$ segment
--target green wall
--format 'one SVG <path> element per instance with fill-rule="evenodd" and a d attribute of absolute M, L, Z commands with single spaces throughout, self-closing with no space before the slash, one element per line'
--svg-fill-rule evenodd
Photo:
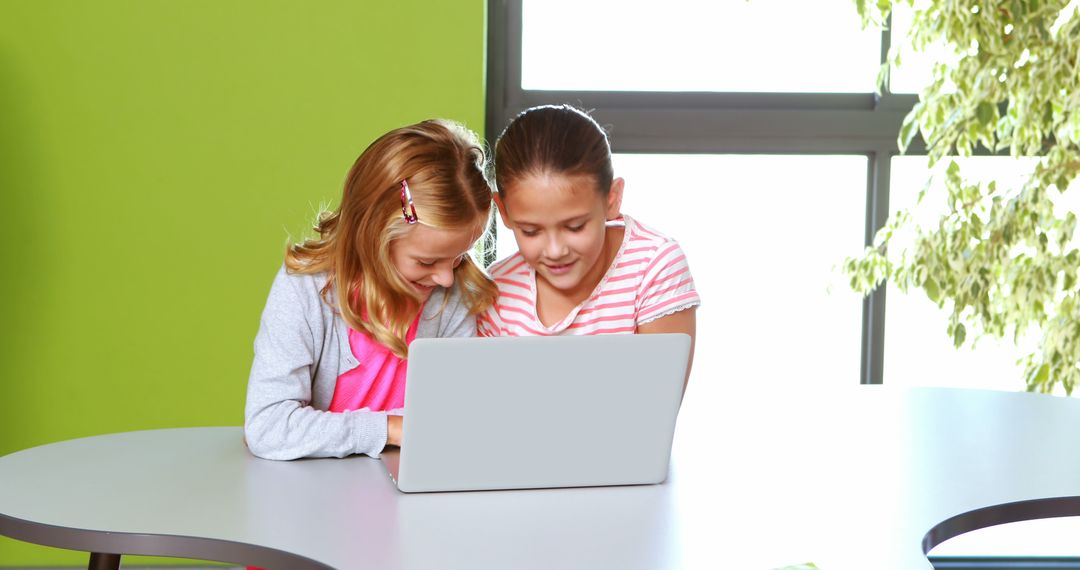
<path fill-rule="evenodd" d="M 111 432 L 181 426 L 240 425 L 253 338 L 265 296 L 289 235 L 305 234 L 319 204 L 336 203 L 346 170 L 366 145 L 385 130 L 433 116 L 453 118 L 483 132 L 484 0 L 366 0 L 303 2 L 275 0 L 0 0 L 0 318 L 0 455 L 49 442 Z M 86 555 L 0 539 L 0 566 L 85 564 Z"/>

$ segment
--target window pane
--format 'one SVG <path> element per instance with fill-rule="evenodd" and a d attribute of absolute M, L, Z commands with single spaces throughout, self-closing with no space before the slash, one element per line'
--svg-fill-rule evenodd
<path fill-rule="evenodd" d="M 914 51 L 907 36 L 911 28 L 913 12 L 911 6 L 901 3 L 895 3 L 892 15 L 892 31 L 890 44 L 901 53 L 901 66 L 891 68 L 889 86 L 891 92 L 898 93 L 918 93 L 933 80 L 933 63 L 939 62 L 955 61 L 955 56 L 942 44 L 929 45 L 919 52 Z"/>
<path fill-rule="evenodd" d="M 1018 358 L 1037 346 L 1035 338 L 1024 339 L 1020 347 L 1014 346 L 1011 338 L 999 340 L 989 337 L 978 340 L 975 350 L 966 347 L 956 350 L 946 332 L 948 312 L 937 307 L 920 289 L 903 293 L 895 286 L 887 290 L 883 374 L 885 384 L 949 386 L 1009 390 L 1024 390 L 1022 367 L 1016 364 Z M 912 209 L 914 221 L 924 227 L 936 227 L 938 218 L 946 211 L 945 188 L 940 182 L 931 185 L 922 204 L 913 210 L 919 192 L 931 176 L 925 156 L 905 156 L 892 158 L 890 205 L 893 212 L 899 209 Z M 995 179 L 1000 187 L 1018 187 L 1034 164 L 1031 160 L 1017 160 L 1007 157 L 972 157 L 957 160 L 966 179 L 987 182 Z M 935 167 L 934 179 L 939 182 L 948 163 L 942 162 Z"/>
<path fill-rule="evenodd" d="M 880 58 L 880 33 L 874 29 L 863 30 L 852 0 L 823 0 L 812 2 L 792 2 L 788 0 L 670 0 L 666 2 L 579 0 L 523 0 L 522 88 L 533 90 L 611 90 L 785 92 L 873 92 Z"/>
<path fill-rule="evenodd" d="M 867 158 L 862 156 L 634 155 L 616 155 L 615 174 L 627 180 L 622 211 L 679 241 L 688 257 L 703 303 L 698 312 L 698 344 L 693 371 L 691 406 L 721 396 L 735 384 L 804 385 L 808 382 L 850 386 L 859 383 L 861 315 L 862 298 L 848 289 L 835 267 L 846 257 L 863 249 Z M 515 250 L 509 230 L 500 226 L 500 258 Z"/>

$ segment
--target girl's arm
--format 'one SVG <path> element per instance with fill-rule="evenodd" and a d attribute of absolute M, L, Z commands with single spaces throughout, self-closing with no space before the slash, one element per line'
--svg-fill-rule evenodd
<path fill-rule="evenodd" d="M 690 336 L 691 342 L 683 388 L 684 394 L 688 382 L 694 357 L 694 352 L 696 337 L 696 305 L 638 326 L 638 333 L 644 334 L 667 333 L 683 333 Z"/>
<path fill-rule="evenodd" d="M 363 411 L 334 413 L 310 407 L 316 368 L 323 368 L 334 373 L 339 369 L 338 355 L 323 352 L 325 337 L 334 320 L 325 318 L 316 280 L 312 276 L 289 275 L 282 269 L 276 277 L 266 304 L 255 341 L 255 354 L 249 378 L 245 411 L 245 438 L 252 453 L 262 458 L 284 460 L 305 457 L 340 457 L 360 453 L 377 456 L 387 443 L 387 418 L 385 413 Z"/>
<path fill-rule="evenodd" d="M 685 254 L 675 240 L 667 239 L 658 245 L 644 273 L 640 294 L 637 332 L 646 334 L 657 333 L 683 333 L 690 336 L 691 342 L 683 388 L 685 393 L 693 361 L 696 338 L 696 309 L 700 301 Z"/>

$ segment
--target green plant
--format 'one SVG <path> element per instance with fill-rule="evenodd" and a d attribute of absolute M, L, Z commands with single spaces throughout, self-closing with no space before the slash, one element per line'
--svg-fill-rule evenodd
<path fill-rule="evenodd" d="M 929 45 L 943 45 L 949 57 L 934 64 L 933 77 L 904 121 L 897 141 L 903 153 L 919 134 L 925 143 L 929 164 L 971 154 L 980 147 L 994 153 L 1034 157 L 1031 173 L 1019 188 L 965 181 L 955 160 L 947 168 L 944 181 L 948 210 L 933 227 L 917 227 L 908 211 L 898 211 L 861 255 L 843 262 L 852 288 L 866 295 L 886 280 L 902 289 L 921 288 L 933 302 L 950 310 L 947 331 L 957 348 L 984 335 L 1019 337 L 1030 329 L 1041 331 L 1041 348 L 1022 358 L 1028 391 L 1052 392 L 1058 384 L 1070 395 L 1080 379 L 1080 287 L 1077 278 L 1080 254 L 1074 236 L 1078 217 L 1072 212 L 1055 211 L 1055 203 L 1077 177 L 1080 160 L 1080 0 L 854 0 L 865 25 L 881 25 L 898 3 L 914 9 L 911 31 L 906 39 L 893 37 L 888 64 L 884 65 L 878 82 L 887 82 L 889 65 L 900 65 L 906 49 L 924 50 Z M 909 243 L 895 243 L 902 229 L 914 235 Z"/>

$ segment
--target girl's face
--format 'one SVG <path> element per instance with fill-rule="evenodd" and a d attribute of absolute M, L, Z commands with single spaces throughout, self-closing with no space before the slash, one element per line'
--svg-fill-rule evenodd
<path fill-rule="evenodd" d="M 446 288 L 452 287 L 454 280 L 454 270 L 462 261 L 482 232 L 482 225 L 479 232 L 474 228 L 448 229 L 433 228 L 417 222 L 402 238 L 391 241 L 389 248 L 391 262 L 402 278 L 412 285 L 423 301 L 427 300 L 436 285 Z"/>
<path fill-rule="evenodd" d="M 496 199 L 504 224 L 513 231 L 520 251 L 528 264 L 535 270 L 538 277 L 568 297 L 588 295 L 606 272 L 604 251 L 606 221 L 618 217 L 621 204 L 623 181 L 615 178 L 607 198 L 598 191 L 595 178 L 589 175 L 546 173 L 526 176 L 512 183 L 505 194 L 497 195 Z"/>

